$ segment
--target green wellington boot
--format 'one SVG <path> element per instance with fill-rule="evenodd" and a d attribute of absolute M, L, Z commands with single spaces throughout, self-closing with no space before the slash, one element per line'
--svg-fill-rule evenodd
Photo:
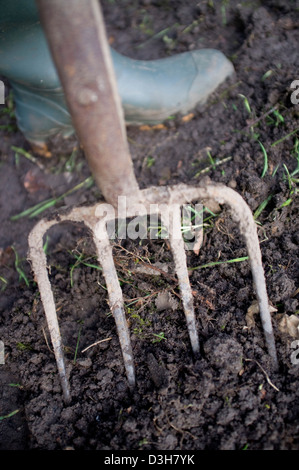
<path fill-rule="evenodd" d="M 0 74 L 8 79 L 13 90 L 18 126 L 28 141 L 36 145 L 42 145 L 52 136 L 59 134 L 66 137 L 74 132 L 61 85 L 48 48 L 47 42 L 40 23 L 34 0 L 0 0 Z M 221 52 L 211 49 L 205 49 L 183 53 L 167 58 L 150 61 L 141 61 L 128 58 L 111 49 L 112 58 L 116 75 L 118 88 L 123 107 L 126 122 L 134 124 L 155 124 L 161 122 L 171 115 L 179 112 L 186 113 L 200 103 L 204 103 L 212 92 L 229 76 L 233 73 L 233 65 Z"/>

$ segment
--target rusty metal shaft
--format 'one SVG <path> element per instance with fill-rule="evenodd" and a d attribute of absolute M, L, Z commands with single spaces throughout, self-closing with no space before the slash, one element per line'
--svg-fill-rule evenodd
<path fill-rule="evenodd" d="M 135 176 L 126 136 L 125 122 L 109 48 L 102 13 L 98 0 L 74 0 L 70 1 L 52 0 L 36 0 L 40 17 L 66 98 L 75 129 L 96 182 L 100 188 L 106 201 L 115 206 L 118 195 L 138 194 L 139 188 Z"/>

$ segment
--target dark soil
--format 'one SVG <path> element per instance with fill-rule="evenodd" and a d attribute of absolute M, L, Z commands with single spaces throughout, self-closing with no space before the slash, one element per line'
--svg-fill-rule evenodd
<path fill-rule="evenodd" d="M 128 387 L 113 319 L 109 314 L 105 286 L 101 271 L 87 264 L 96 264 L 95 253 L 89 233 L 82 227 L 59 225 L 48 232 L 48 261 L 70 377 L 72 401 L 67 407 L 64 403 L 39 294 L 27 259 L 27 235 L 39 218 L 75 204 L 90 204 L 102 198 L 98 189 L 84 187 L 62 199 L 56 206 L 33 218 L 23 217 L 13 221 L 11 217 L 47 198 L 60 196 L 91 175 L 80 149 L 70 157 L 78 142 L 52 142 L 49 146 L 52 155 L 49 159 L 35 154 L 16 127 L 13 115 L 1 115 L 0 172 L 1 201 L 0 268 L 1 297 L 0 338 L 5 347 L 5 364 L 0 365 L 1 389 L 0 420 L 0 449 L 31 449 L 54 450 L 65 449 L 150 450 L 299 449 L 299 367 L 295 349 L 298 332 L 282 331 L 281 324 L 298 313 L 298 201 L 295 194 L 297 174 L 288 178 L 299 166 L 299 105 L 291 102 L 292 82 L 298 78 L 299 2 L 283 0 L 263 1 L 133 0 L 102 0 L 110 43 L 119 51 L 134 58 L 151 59 L 202 47 L 221 49 L 233 62 L 237 76 L 217 90 L 204 109 L 198 108 L 186 120 L 180 115 L 166 122 L 163 128 L 128 127 L 127 131 L 136 174 L 141 187 L 182 182 L 196 186 L 206 176 L 230 186 L 242 195 L 254 213 L 268 197 L 268 203 L 258 217 L 258 228 L 269 296 L 275 311 L 272 315 L 279 360 L 279 370 L 275 372 L 270 365 L 258 315 L 252 328 L 248 326 L 247 310 L 256 299 L 248 261 L 229 263 L 192 270 L 190 276 L 196 308 L 201 346 L 201 357 L 193 357 L 176 283 L 167 277 L 142 274 L 135 269 L 138 259 L 168 267 L 170 277 L 175 276 L 167 242 L 145 240 L 135 245 L 126 241 L 115 247 L 115 258 L 126 302 L 137 374 L 137 387 L 131 392 Z M 246 256 L 244 242 L 227 209 L 223 208 L 216 216 L 208 221 L 200 254 L 188 252 L 188 263 L 192 269 L 216 261 L 226 261 Z M 37 161 L 32 162 L 14 150 L 12 145 L 30 151 Z M 260 142 L 267 153 L 269 167 L 263 177 L 264 155 Z M 161 303 L 161 291 L 170 293 L 172 302 Z M 108 340 L 83 352 L 85 348 L 102 339 Z M 76 262 L 76 256 L 85 262 Z"/>

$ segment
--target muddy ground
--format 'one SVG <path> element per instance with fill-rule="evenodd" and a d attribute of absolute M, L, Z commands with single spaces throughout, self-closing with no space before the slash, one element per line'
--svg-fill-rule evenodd
<path fill-rule="evenodd" d="M 11 99 L 1 109 L 0 175 L 1 199 L 0 267 L 1 285 L 0 340 L 4 342 L 5 364 L 0 365 L 0 449 L 58 450 L 62 449 L 151 450 L 299 450 L 299 366 L 296 352 L 298 303 L 298 202 L 296 198 L 299 158 L 299 105 L 291 85 L 298 77 L 299 1 L 260 1 L 102 0 L 110 43 L 119 51 L 133 58 L 153 59 L 203 47 L 219 48 L 232 60 L 237 74 L 213 95 L 204 109 L 198 108 L 189 117 L 175 116 L 159 128 L 128 127 L 127 132 L 137 177 L 141 187 L 182 182 L 197 186 L 205 176 L 230 186 L 243 196 L 256 216 L 269 297 L 274 310 L 272 316 L 279 361 L 278 372 L 271 368 L 258 315 L 250 318 L 247 313 L 255 298 L 248 260 L 226 263 L 247 256 L 244 242 L 227 208 L 223 207 L 212 217 L 206 212 L 203 245 L 199 253 L 188 251 L 188 262 L 197 315 L 201 352 L 197 358 L 192 355 L 169 250 L 166 240 L 116 243 L 114 254 L 126 302 L 137 375 L 137 387 L 131 392 L 127 384 L 114 322 L 109 312 L 104 280 L 96 264 L 95 252 L 88 232 L 82 226 L 62 225 L 49 230 L 47 241 L 49 272 L 55 296 L 71 385 L 72 401 L 68 406 L 64 404 L 40 297 L 27 258 L 27 235 L 39 218 L 76 204 L 90 204 L 102 198 L 96 186 L 85 185 L 61 198 L 55 206 L 34 217 L 11 218 L 40 202 L 63 195 L 91 175 L 75 137 L 68 143 L 54 142 L 49 144 L 51 158 L 35 154 L 16 127 Z M 148 275 L 137 270 L 144 262 L 168 270 L 168 275 Z M 35 160 L 31 161 L 12 146 L 28 151 Z M 83 352 L 90 345 L 105 338 L 101 343 Z M 214 266 L 201 267 L 215 262 L 222 262 Z"/>

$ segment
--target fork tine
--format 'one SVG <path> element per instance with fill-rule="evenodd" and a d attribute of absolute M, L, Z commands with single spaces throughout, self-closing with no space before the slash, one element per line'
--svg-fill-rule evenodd
<path fill-rule="evenodd" d="M 113 259 L 112 247 L 109 241 L 106 230 L 100 238 L 95 235 L 93 231 L 94 241 L 96 248 L 99 262 L 102 267 L 108 293 L 110 307 L 116 324 L 118 336 L 122 352 L 126 372 L 129 385 L 133 387 L 135 384 L 135 374 L 133 356 L 129 332 L 124 308 L 123 297 Z"/>
<path fill-rule="evenodd" d="M 194 355 L 199 352 L 199 342 L 196 324 L 196 320 L 194 310 L 193 297 L 190 284 L 184 242 L 181 230 L 181 226 L 180 219 L 181 215 L 180 211 L 180 207 L 177 203 L 176 205 L 169 205 L 161 211 L 161 219 L 168 229 L 169 239 L 174 261 L 176 274 L 178 279 L 185 316 L 191 344 Z"/>
<path fill-rule="evenodd" d="M 57 316 L 55 302 L 48 275 L 46 255 L 43 249 L 43 236 L 51 226 L 57 223 L 56 221 L 48 221 L 42 220 L 34 227 L 29 236 L 29 256 L 32 264 L 32 268 L 35 274 L 48 326 L 52 343 L 65 402 L 70 402 L 71 397 L 68 379 L 66 373 L 64 356 L 63 351 L 63 346 Z"/>

